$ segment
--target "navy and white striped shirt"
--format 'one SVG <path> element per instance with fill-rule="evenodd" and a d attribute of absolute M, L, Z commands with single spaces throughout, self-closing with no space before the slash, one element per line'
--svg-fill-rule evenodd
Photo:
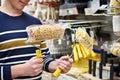
<path fill-rule="evenodd" d="M 22 15 L 13 17 L 14 16 L 10 16 L 2 12 L 0 12 L 0 80 L 9 80 L 13 79 L 11 77 L 11 66 L 13 65 L 20 64 L 24 63 L 32 57 L 35 56 L 35 52 L 36 48 L 33 45 L 29 44 L 26 43 L 27 38 L 26 27 L 30 25 L 37 24 L 41 24 L 41 22 L 37 19 L 23 12 L 23 14 Z M 50 55 L 49 49 L 47 47 L 45 42 L 44 41 L 39 43 L 33 43 L 37 46 L 40 46 L 41 49 L 43 54 L 47 56 L 44 59 L 44 65 L 43 69 L 47 71 L 49 71 L 48 68 L 49 63 L 54 60 Z M 39 76 L 31 77 L 20 77 L 16 79 L 18 80 L 40 80 L 41 76 L 41 74 L 37 75 Z"/>

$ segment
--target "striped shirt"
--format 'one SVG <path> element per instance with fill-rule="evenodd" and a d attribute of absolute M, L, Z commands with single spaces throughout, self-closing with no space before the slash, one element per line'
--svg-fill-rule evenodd
<path fill-rule="evenodd" d="M 0 12 L 0 80 L 9 80 L 13 79 L 11 77 L 11 66 L 13 65 L 22 64 L 24 63 L 32 57 L 35 56 L 35 51 L 37 48 L 30 44 L 26 43 L 27 38 L 26 27 L 30 25 L 39 24 L 41 24 L 41 22 L 37 19 L 23 12 L 23 14 L 22 15 L 13 17 L 14 16 L 10 16 L 2 12 Z M 43 53 L 46 57 L 44 59 L 44 64 L 43 68 L 45 71 L 49 71 L 48 68 L 49 63 L 54 60 L 50 55 L 49 49 L 47 47 L 45 41 L 40 41 L 42 42 L 38 42 L 34 43 L 34 45 L 40 47 L 41 51 L 42 49 L 42 55 Z M 40 80 L 41 78 L 42 71 L 39 75 L 32 77 L 27 76 L 27 77 L 25 76 L 14 79 L 16 80 Z"/>

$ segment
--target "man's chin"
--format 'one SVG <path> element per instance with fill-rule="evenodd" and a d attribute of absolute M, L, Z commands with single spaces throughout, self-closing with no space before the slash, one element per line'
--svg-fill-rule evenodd
<path fill-rule="evenodd" d="M 25 8 L 23 7 L 18 8 L 19 11 L 21 11 Z"/>

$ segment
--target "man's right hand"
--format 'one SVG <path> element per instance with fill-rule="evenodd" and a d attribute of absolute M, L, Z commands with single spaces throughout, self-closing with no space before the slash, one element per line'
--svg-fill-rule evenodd
<path fill-rule="evenodd" d="M 32 58 L 24 64 L 24 72 L 25 74 L 23 75 L 30 76 L 35 76 L 39 74 L 42 70 L 43 66 L 43 57 L 36 59 L 36 57 L 34 57 Z"/>
<path fill-rule="evenodd" d="M 45 56 L 43 56 L 39 58 L 33 57 L 25 63 L 23 64 L 12 66 L 11 69 L 12 77 L 13 79 L 17 77 L 26 76 L 36 76 L 42 71 L 43 65 L 43 57 Z"/>

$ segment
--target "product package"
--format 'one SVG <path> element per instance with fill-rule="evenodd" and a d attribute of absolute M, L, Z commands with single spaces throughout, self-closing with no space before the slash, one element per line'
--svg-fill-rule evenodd
<path fill-rule="evenodd" d="M 80 28 L 76 30 L 76 38 L 77 42 L 79 42 L 81 44 L 85 47 L 91 50 L 92 50 L 93 46 L 93 40 L 92 39 L 84 29 Z"/>
<path fill-rule="evenodd" d="M 113 55 L 120 56 L 120 43 L 119 42 L 115 42 L 114 44 L 113 42 L 112 48 L 111 46 L 110 51 Z"/>

